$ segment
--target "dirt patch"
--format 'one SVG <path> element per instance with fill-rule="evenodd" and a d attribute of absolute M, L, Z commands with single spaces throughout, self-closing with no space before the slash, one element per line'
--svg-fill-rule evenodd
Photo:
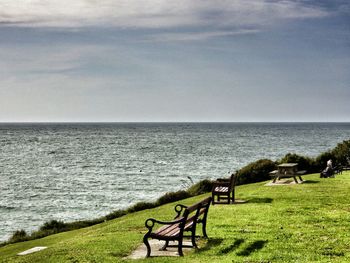
<path fill-rule="evenodd" d="M 264 185 L 267 186 L 271 186 L 286 185 L 296 185 L 297 183 L 292 179 L 279 179 L 281 180 L 277 180 L 274 184 L 272 181 Z M 306 181 L 301 181 L 297 184 L 301 184 L 305 182 Z"/>
<path fill-rule="evenodd" d="M 151 257 L 177 257 L 179 256 L 177 247 L 168 247 L 165 251 L 161 250 L 160 250 L 163 246 L 165 241 L 161 241 L 152 239 L 149 241 L 151 248 Z M 140 246 L 133 251 L 130 255 L 125 258 L 127 259 L 141 259 L 146 257 L 147 251 L 145 244 L 141 244 Z M 195 248 L 188 248 L 184 247 L 183 250 L 184 254 L 194 249 Z M 185 245 L 191 245 L 191 242 L 186 240 L 182 243 Z M 176 242 L 170 242 L 171 245 L 176 244 Z"/>

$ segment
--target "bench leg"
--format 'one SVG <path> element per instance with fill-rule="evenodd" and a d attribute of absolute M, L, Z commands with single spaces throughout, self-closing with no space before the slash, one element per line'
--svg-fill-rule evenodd
<path fill-rule="evenodd" d="M 203 220 L 202 223 L 202 232 L 204 237 L 207 238 L 208 238 L 208 236 L 206 230 L 206 220 Z"/>
<path fill-rule="evenodd" d="M 178 245 L 178 252 L 179 256 L 183 256 L 182 244 L 183 242 L 182 237 L 180 240 L 179 238 Z"/>
<path fill-rule="evenodd" d="M 166 240 L 164 246 L 159 250 L 165 251 L 167 248 L 169 244 L 169 243 L 168 239 L 167 242 Z"/>
<path fill-rule="evenodd" d="M 298 184 L 298 182 L 295 176 L 293 176 L 293 178 L 296 184 Z"/>
<path fill-rule="evenodd" d="M 192 245 L 194 248 L 198 248 L 198 246 L 197 246 L 195 238 L 196 238 L 195 233 L 195 231 L 192 231 L 191 239 Z"/>
<path fill-rule="evenodd" d="M 151 249 L 150 245 L 148 241 L 148 236 L 144 236 L 143 241 L 147 249 L 146 259 L 148 257 L 150 257 L 151 253 Z"/>

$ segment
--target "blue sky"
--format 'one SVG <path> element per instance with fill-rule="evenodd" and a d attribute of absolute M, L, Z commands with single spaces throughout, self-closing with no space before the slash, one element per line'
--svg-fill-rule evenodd
<path fill-rule="evenodd" d="M 243 0 L 219 1 L 181 0 L 175 1 L 153 0 L 73 0 L 49 1 L 0 0 L 0 122 L 121 121 L 339 121 L 350 121 L 350 2 L 337 0 L 303 1 Z"/>

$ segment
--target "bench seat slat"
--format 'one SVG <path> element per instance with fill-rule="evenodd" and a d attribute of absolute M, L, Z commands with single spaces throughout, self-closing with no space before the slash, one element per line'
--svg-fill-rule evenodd
<path fill-rule="evenodd" d="M 171 229 L 171 231 L 164 233 L 158 234 L 160 233 L 151 233 L 151 237 L 157 238 L 162 237 L 178 237 L 180 232 L 180 228 L 174 228 L 176 229 Z"/>
<path fill-rule="evenodd" d="M 228 192 L 229 188 L 227 187 L 223 187 L 219 186 L 215 188 L 214 191 L 217 192 Z"/>
<path fill-rule="evenodd" d="M 177 224 L 171 225 L 167 225 L 163 226 L 160 228 L 155 232 L 154 233 L 155 235 L 164 236 L 174 236 L 178 234 L 180 230 L 180 225 L 178 222 Z M 190 217 L 192 218 L 187 219 L 184 229 L 186 230 L 190 229 L 193 225 L 193 224 L 195 217 L 195 216 Z M 202 213 L 203 213 L 206 211 L 204 210 Z"/>
<path fill-rule="evenodd" d="M 171 232 L 175 229 L 179 229 L 179 224 L 175 224 L 173 225 L 167 225 L 162 227 L 156 231 L 155 230 L 155 234 L 160 235 L 166 235 L 170 232 Z"/>

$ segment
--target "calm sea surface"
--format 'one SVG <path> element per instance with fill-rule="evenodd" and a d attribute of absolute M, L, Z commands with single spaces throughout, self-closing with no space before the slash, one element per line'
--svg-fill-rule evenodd
<path fill-rule="evenodd" d="M 175 191 L 187 187 L 190 183 L 189 177 L 195 182 L 208 178 L 222 177 L 252 161 L 263 158 L 275 160 L 290 152 L 312 157 L 336 146 L 337 143 L 350 139 L 350 123 L 179 123 L 173 124 L 161 123 L 119 123 L 117 124 L 0 124 L 0 241 L 7 240 L 14 230 L 23 229 L 30 233 L 45 222 L 52 219 L 68 221 L 96 218 L 117 209 L 125 208 L 141 200 L 151 201 L 169 191 Z"/>

